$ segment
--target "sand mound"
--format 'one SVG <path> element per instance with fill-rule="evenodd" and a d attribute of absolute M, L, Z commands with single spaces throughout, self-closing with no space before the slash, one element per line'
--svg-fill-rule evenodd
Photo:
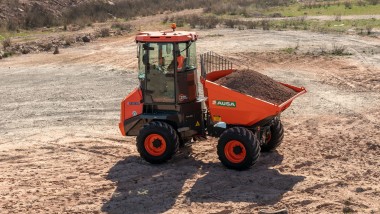
<path fill-rule="evenodd" d="M 267 76 L 252 70 L 239 70 L 225 77 L 221 78 L 215 82 L 237 91 L 241 93 L 247 94 L 260 99 L 276 104 L 280 104 L 284 102 L 296 94 L 296 92 L 282 85 L 271 78 Z"/>

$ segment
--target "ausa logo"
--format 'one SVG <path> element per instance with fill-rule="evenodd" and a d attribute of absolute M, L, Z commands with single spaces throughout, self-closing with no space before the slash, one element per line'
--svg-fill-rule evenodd
<path fill-rule="evenodd" d="M 236 102 L 232 101 L 215 100 L 214 100 L 212 103 L 215 105 L 220 106 L 235 108 L 236 108 Z"/>

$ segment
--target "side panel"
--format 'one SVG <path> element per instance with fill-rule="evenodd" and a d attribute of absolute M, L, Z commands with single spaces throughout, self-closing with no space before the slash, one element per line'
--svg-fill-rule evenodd
<path fill-rule="evenodd" d="M 135 88 L 121 103 L 121 112 L 120 119 L 119 128 L 121 132 L 124 137 L 126 135 L 126 131 L 124 127 L 124 121 L 136 116 L 142 114 L 143 110 L 143 106 L 142 99 L 143 99 L 142 92 L 140 88 Z"/>
<path fill-rule="evenodd" d="M 297 97 L 307 92 L 304 88 L 301 88 L 281 83 L 285 86 L 293 90 L 298 93 L 283 103 L 279 105 L 274 104 L 233 90 L 221 85 L 215 83 L 209 80 L 202 79 L 202 83 L 204 87 L 204 95 L 209 98 L 205 102 L 210 112 L 212 122 L 217 122 L 221 121 L 233 125 L 238 125 L 251 126 L 266 118 L 276 116 L 290 106 L 291 102 Z M 214 77 L 217 78 L 229 72 L 217 71 Z M 207 75 L 215 73 L 213 72 Z"/>
<path fill-rule="evenodd" d="M 228 88 L 206 80 L 204 83 L 204 90 L 205 96 L 209 98 L 206 102 L 210 113 L 211 119 L 214 123 L 221 121 L 231 125 L 239 125 L 250 126 L 268 117 L 277 115 L 281 112 L 279 107 L 271 103 L 246 95 L 232 90 Z"/>
<path fill-rule="evenodd" d="M 195 68 L 194 70 L 183 72 L 177 72 L 177 99 L 178 103 L 182 103 L 195 102 L 196 100 L 197 94 L 196 75 Z"/>
<path fill-rule="evenodd" d="M 234 72 L 237 70 L 233 69 L 230 69 L 228 70 L 223 70 L 215 71 L 211 72 L 206 75 L 206 79 L 210 81 L 215 81 Z"/>

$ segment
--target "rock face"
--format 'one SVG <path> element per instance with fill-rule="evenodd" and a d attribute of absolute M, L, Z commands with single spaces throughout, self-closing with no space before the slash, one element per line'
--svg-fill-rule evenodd
<path fill-rule="evenodd" d="M 286 87 L 269 77 L 252 70 L 239 70 L 229 75 L 219 79 L 215 82 L 229 88 L 248 95 L 276 104 L 280 104 L 286 101 L 297 93 L 291 89 Z"/>
<path fill-rule="evenodd" d="M 62 16 L 63 11 L 69 8 L 78 6 L 80 4 L 92 1 L 94 0 L 48 0 L 50 1 L 44 0 L 30 0 L 24 1 L 26 0 L 20 1 L 13 0 L 9 1 L 0 1 L 0 22 L 7 22 L 12 19 L 16 23 L 24 20 L 29 10 L 34 7 L 37 7 L 43 10 L 56 17 Z"/>

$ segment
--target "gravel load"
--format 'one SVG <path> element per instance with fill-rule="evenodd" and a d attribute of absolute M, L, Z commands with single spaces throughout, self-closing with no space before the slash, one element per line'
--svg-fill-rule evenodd
<path fill-rule="evenodd" d="M 273 103 L 278 105 L 284 102 L 296 94 L 296 92 L 289 88 L 284 86 L 271 78 L 267 76 L 252 70 L 239 70 L 229 75 L 219 79 L 215 82 L 219 84 L 248 95 Z"/>

